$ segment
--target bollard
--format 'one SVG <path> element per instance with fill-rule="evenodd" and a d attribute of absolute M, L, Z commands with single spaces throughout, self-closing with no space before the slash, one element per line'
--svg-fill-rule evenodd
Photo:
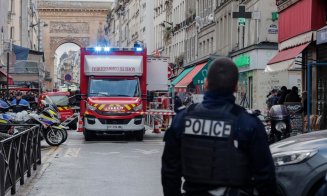
<path fill-rule="evenodd" d="M 78 123 L 78 127 L 77 132 L 83 132 L 84 131 L 83 126 L 83 120 L 81 119 L 79 119 Z"/>
<path fill-rule="evenodd" d="M 159 121 L 155 119 L 154 120 L 154 126 L 153 133 L 160 133 L 161 132 L 160 129 Z"/>

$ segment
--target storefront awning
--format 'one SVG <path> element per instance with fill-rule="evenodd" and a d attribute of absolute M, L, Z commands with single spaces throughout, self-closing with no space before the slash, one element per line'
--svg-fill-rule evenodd
<path fill-rule="evenodd" d="M 4 80 L 2 78 L 2 82 L 3 81 L 7 81 L 7 73 L 2 69 L 0 69 L 0 73 L 3 77 L 4 75 Z M 14 83 L 13 79 L 9 74 L 9 85 L 13 85 Z"/>
<path fill-rule="evenodd" d="M 192 70 L 193 70 L 194 67 L 190 67 L 185 69 L 184 69 L 182 73 L 181 73 L 172 81 L 171 85 L 174 86 L 180 81 Z"/>
<path fill-rule="evenodd" d="M 204 81 L 207 76 L 209 65 L 211 61 L 207 62 L 209 63 L 206 63 L 204 67 L 197 73 L 193 79 L 193 84 L 196 85 L 203 85 L 204 83 Z"/>
<path fill-rule="evenodd" d="M 175 85 L 175 88 L 179 89 L 180 88 L 187 88 L 187 87 L 191 82 L 192 84 L 193 79 L 206 64 L 207 63 L 202 63 L 204 64 L 200 64 L 194 67 L 194 69 L 187 74 L 184 78 Z"/>
<path fill-rule="evenodd" d="M 265 70 L 267 72 L 273 72 L 286 70 L 290 69 L 295 62 L 295 58 L 311 43 L 308 43 L 298 46 L 285 50 L 281 51 L 273 58 L 269 61 Z"/>

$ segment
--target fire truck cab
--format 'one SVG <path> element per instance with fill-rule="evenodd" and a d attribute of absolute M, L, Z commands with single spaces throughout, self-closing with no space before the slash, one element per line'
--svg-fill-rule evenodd
<path fill-rule="evenodd" d="M 81 85 L 80 87 L 83 98 L 80 105 L 80 118 L 83 120 L 84 128 L 83 132 L 86 140 L 90 140 L 94 135 L 109 134 L 118 134 L 122 135 L 129 134 L 134 134 L 137 140 L 143 140 L 143 136 L 145 131 L 144 120 L 144 113 L 146 110 L 147 95 L 146 66 L 147 62 L 146 57 L 146 49 L 140 48 L 121 48 L 98 47 L 94 48 L 82 48 L 81 51 L 80 81 Z"/>

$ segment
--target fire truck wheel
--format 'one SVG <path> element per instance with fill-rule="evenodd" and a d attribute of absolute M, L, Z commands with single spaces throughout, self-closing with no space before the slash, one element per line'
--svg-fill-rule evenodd
<path fill-rule="evenodd" d="M 136 141 L 143 141 L 144 135 L 144 130 L 139 131 L 135 132 L 135 137 Z"/>
<path fill-rule="evenodd" d="M 85 141 L 91 141 L 93 139 L 93 135 L 92 132 L 88 131 L 90 130 L 85 129 L 83 133 L 84 135 Z"/>

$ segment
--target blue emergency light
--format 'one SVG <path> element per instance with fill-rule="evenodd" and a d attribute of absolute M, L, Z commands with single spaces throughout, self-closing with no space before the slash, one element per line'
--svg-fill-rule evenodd
<path fill-rule="evenodd" d="M 95 47 L 95 51 L 99 52 L 103 49 L 101 47 Z"/>
<path fill-rule="evenodd" d="M 104 51 L 109 52 L 110 51 L 110 47 L 104 47 Z"/>
<path fill-rule="evenodd" d="M 143 51 L 143 48 L 138 47 L 137 46 L 136 51 L 141 52 Z"/>

